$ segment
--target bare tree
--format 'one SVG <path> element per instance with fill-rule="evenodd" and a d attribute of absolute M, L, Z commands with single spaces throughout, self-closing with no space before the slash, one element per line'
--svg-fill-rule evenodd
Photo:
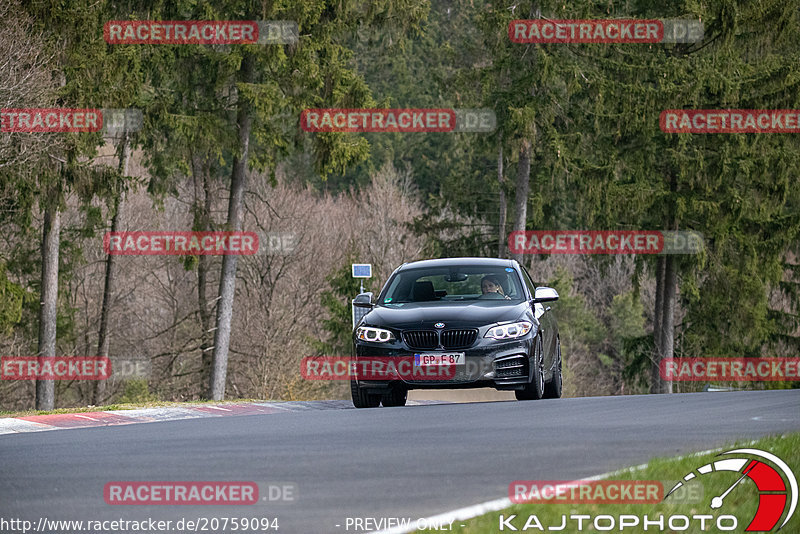
<path fill-rule="evenodd" d="M 220 279 L 213 353 L 212 371 L 209 387 L 209 397 L 215 400 L 224 400 L 227 371 L 233 303 L 235 294 L 237 255 L 227 255 L 223 257 L 222 273 Z M 242 226 L 244 194 L 246 190 L 246 176 L 248 165 L 250 134 L 252 125 L 251 106 L 247 99 L 239 94 L 237 117 L 238 143 L 239 152 L 234 159 L 232 172 L 227 225 L 227 231 L 240 231 Z M 254 57 L 247 53 L 243 59 L 239 74 L 242 83 L 248 84 L 253 82 L 254 70 Z"/>
<path fill-rule="evenodd" d="M 502 134 L 498 134 L 498 170 L 499 196 L 500 203 L 499 222 L 498 257 L 501 258 L 505 257 L 505 253 L 508 239 L 506 234 L 507 202 L 505 191 L 505 182 L 503 160 Z"/>
<path fill-rule="evenodd" d="M 42 282 L 39 319 L 39 343 L 37 356 L 40 363 L 54 359 L 56 351 L 56 324 L 58 289 L 58 264 L 60 241 L 60 213 L 58 207 L 51 204 L 46 207 L 42 236 L 41 254 L 42 260 L 41 278 Z M 52 380 L 36 380 L 36 399 L 35 404 L 37 410 L 52 410 L 54 406 L 54 384 Z"/>
<path fill-rule="evenodd" d="M 527 207 L 528 197 L 530 186 L 531 141 L 527 139 L 522 139 L 519 151 L 519 157 L 515 197 L 515 219 L 513 229 L 515 231 L 523 231 L 526 229 Z M 523 259 L 523 253 L 512 254 L 512 258 L 522 263 Z"/>
<path fill-rule="evenodd" d="M 115 289 L 116 269 L 117 257 L 109 253 L 106 258 L 103 297 L 99 323 L 97 357 L 109 357 L 109 318 L 112 295 Z M 129 134 L 125 133 L 120 139 L 118 149 L 118 169 L 122 180 L 127 175 L 130 156 Z M 122 185 L 118 183 L 118 189 L 114 192 L 113 209 L 110 232 L 118 232 L 124 192 Z M 93 382 L 91 404 L 97 405 L 102 404 L 105 386 L 105 381 L 98 380 Z"/>
<path fill-rule="evenodd" d="M 0 4 L 0 108 L 8 109 L 46 106 L 53 102 L 54 84 L 48 69 L 51 58 L 45 55 L 42 36 L 33 32 L 31 18 L 22 10 L 17 0 L 7 0 Z M 41 160 L 42 155 L 54 141 L 54 134 L 13 133 L 5 132 L 0 137 L 0 169 L 14 166 L 19 168 L 23 168 Z M 8 126 L 3 119 L 3 125 Z"/>

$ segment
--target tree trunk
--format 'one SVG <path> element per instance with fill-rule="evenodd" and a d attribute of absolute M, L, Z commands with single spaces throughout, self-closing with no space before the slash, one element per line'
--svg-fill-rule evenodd
<path fill-rule="evenodd" d="M 660 364 L 662 356 L 661 349 L 661 342 L 664 288 L 664 277 L 666 262 L 666 256 L 662 255 L 657 258 L 656 269 L 656 294 L 654 312 L 654 327 L 653 332 L 654 340 L 653 361 L 651 371 L 651 376 L 650 393 L 660 393 L 662 390 L 662 380 L 660 376 Z"/>
<path fill-rule="evenodd" d="M 665 262 L 663 309 L 662 324 L 660 340 L 661 350 L 661 358 L 668 361 L 672 359 L 674 354 L 674 315 L 677 291 L 677 267 L 674 255 L 667 255 Z M 673 393 L 673 388 L 672 381 L 662 381 L 661 390 L 662 393 Z"/>
<path fill-rule="evenodd" d="M 677 263 L 674 255 L 668 255 L 659 256 L 659 264 L 657 268 L 657 276 L 662 288 L 659 303 L 659 294 L 657 285 L 656 306 L 656 317 L 659 322 L 655 339 L 657 355 L 656 365 L 660 365 L 666 360 L 672 360 L 674 353 L 674 313 L 676 304 L 677 286 Z M 677 179 L 671 174 L 668 179 L 670 194 L 670 198 L 666 204 L 665 228 L 677 230 L 676 208 L 673 200 L 677 191 Z M 673 393 L 672 381 L 662 380 L 659 375 L 657 383 L 657 393 Z M 658 369 L 653 369 L 654 376 L 658 374 Z"/>
<path fill-rule="evenodd" d="M 99 323 L 97 357 L 108 357 L 110 341 L 108 333 L 108 325 L 111 301 L 115 286 L 116 264 L 116 255 L 108 254 L 106 260 L 106 265 L 103 298 Z M 122 138 L 118 151 L 118 167 L 121 179 L 126 178 L 128 171 L 128 164 L 130 156 L 130 148 L 127 133 Z M 111 232 L 118 232 L 122 201 L 123 189 L 121 186 L 114 196 L 113 213 L 111 223 Z M 96 379 L 93 383 L 91 404 L 97 406 L 104 402 L 105 388 L 105 381 Z"/>
<path fill-rule="evenodd" d="M 503 162 L 503 155 L 502 136 L 499 134 L 498 139 L 499 150 L 498 148 L 498 171 L 499 193 L 500 208 L 499 221 L 498 258 L 504 258 L 507 245 L 508 236 L 506 234 L 507 206 L 507 200 L 505 192 L 505 185 Z"/>
<path fill-rule="evenodd" d="M 60 232 L 60 213 L 56 205 L 49 205 L 45 208 L 41 250 L 42 260 L 41 283 L 41 294 L 39 320 L 38 359 L 40 369 L 47 358 L 52 365 L 56 352 L 56 337 Z M 50 380 L 37 380 L 35 406 L 37 410 L 52 410 L 54 406 L 54 382 Z"/>
<path fill-rule="evenodd" d="M 209 259 L 207 255 L 198 255 L 198 307 L 201 326 L 201 384 L 209 384 L 211 379 L 213 339 L 211 335 L 212 316 L 206 292 L 209 270 Z M 195 185 L 194 227 L 197 231 L 211 231 L 211 196 L 208 167 L 202 164 L 200 157 L 194 156 L 192 160 Z"/>
<path fill-rule="evenodd" d="M 526 227 L 527 205 L 529 190 L 531 146 L 531 142 L 527 139 L 523 139 L 520 149 L 517 179 L 515 197 L 515 219 L 513 229 L 515 231 L 524 231 Z M 523 260 L 523 253 L 512 254 L 512 258 L 522 264 Z"/>
<path fill-rule="evenodd" d="M 223 256 L 220 280 L 213 354 L 213 361 L 209 395 L 214 400 L 224 400 L 233 302 L 234 298 L 237 255 L 231 254 Z M 251 126 L 251 114 L 249 102 L 240 95 L 237 106 L 238 143 L 241 152 L 235 158 L 233 162 L 227 224 L 227 231 L 241 231 L 243 216 L 243 199 L 246 186 L 246 174 Z M 240 70 L 240 81 L 244 83 L 252 83 L 254 67 L 253 57 L 248 54 L 243 58 Z"/>

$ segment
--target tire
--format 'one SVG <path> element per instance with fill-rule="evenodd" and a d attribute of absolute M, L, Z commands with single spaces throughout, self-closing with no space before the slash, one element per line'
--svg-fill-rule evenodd
<path fill-rule="evenodd" d="M 544 376 L 542 347 L 541 338 L 537 338 L 533 368 L 531 381 L 521 390 L 515 390 L 515 395 L 517 400 L 537 400 L 542 398 L 544 391 Z"/>
<path fill-rule="evenodd" d="M 367 393 L 364 389 L 360 388 L 354 380 L 350 380 L 350 386 L 353 404 L 357 408 L 374 408 L 379 406 L 381 401 L 381 396 Z"/>
<path fill-rule="evenodd" d="M 557 337 L 556 353 L 557 363 L 554 372 L 553 378 L 545 384 L 543 398 L 560 398 L 562 395 L 562 384 L 563 380 L 562 373 L 562 359 L 561 354 L 560 339 Z"/>
<path fill-rule="evenodd" d="M 392 407 L 405 406 L 407 400 L 408 390 L 403 386 L 390 389 L 389 393 L 385 394 L 381 397 L 381 401 L 384 407 Z"/>

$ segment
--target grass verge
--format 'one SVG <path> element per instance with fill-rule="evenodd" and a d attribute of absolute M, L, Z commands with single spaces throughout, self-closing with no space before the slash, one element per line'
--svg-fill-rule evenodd
<path fill-rule="evenodd" d="M 565 525 L 559 532 L 613 532 L 636 533 L 671 532 L 720 532 L 716 521 L 720 515 L 735 515 L 737 526 L 731 532 L 744 532 L 755 515 L 759 502 L 759 490 L 750 478 L 746 477 L 725 497 L 721 509 L 710 509 L 711 498 L 723 495 L 741 476 L 740 472 L 718 471 L 697 476 L 693 482 L 686 484 L 684 497 L 671 502 L 678 494 L 656 504 L 576 504 L 547 502 L 516 504 L 504 510 L 493 512 L 465 521 L 456 521 L 453 526 L 464 524 L 465 528 L 458 528 L 459 534 L 478 534 L 501 532 L 514 532 L 509 524 L 521 532 L 555 531 Z M 607 477 L 608 480 L 667 481 L 666 493 L 674 483 L 699 467 L 721 459 L 743 457 L 760 460 L 772 467 L 777 467 L 768 460 L 752 455 L 740 454 L 717 456 L 719 452 L 740 448 L 758 449 L 771 453 L 780 458 L 796 473 L 800 473 L 800 433 L 775 436 L 754 441 L 740 441 L 724 447 L 718 452 L 674 458 L 658 458 L 651 460 L 644 468 L 624 470 Z M 800 512 L 795 511 L 794 515 L 780 532 L 800 532 Z M 639 525 L 620 527 L 620 515 L 638 516 Z M 664 530 L 657 524 L 650 523 L 646 531 L 643 525 L 645 514 L 649 521 L 658 521 L 659 516 L 664 516 Z M 613 529 L 609 519 L 598 520 L 600 529 L 595 528 L 594 519 L 601 515 L 613 517 Z M 788 510 L 791 489 L 783 513 L 776 527 L 781 525 Z M 705 521 L 705 530 L 699 520 L 692 517 L 700 515 L 713 516 Z M 582 530 L 573 515 L 592 516 L 582 521 Z M 687 516 L 690 522 L 686 529 L 678 516 Z M 517 516 L 501 528 L 501 521 L 513 515 Z M 724 519 L 722 525 L 727 528 L 732 522 Z M 669 517 L 675 521 L 670 529 Z M 633 523 L 636 519 L 630 518 L 626 522 Z"/>

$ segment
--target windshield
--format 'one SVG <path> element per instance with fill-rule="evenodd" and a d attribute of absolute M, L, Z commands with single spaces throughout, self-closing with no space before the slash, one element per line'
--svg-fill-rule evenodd
<path fill-rule="evenodd" d="M 380 297 L 378 302 L 382 304 L 393 304 L 415 302 L 481 300 L 507 300 L 519 301 L 525 299 L 519 276 L 512 268 L 464 265 L 428 268 L 407 269 L 399 272 L 390 280 Z"/>

